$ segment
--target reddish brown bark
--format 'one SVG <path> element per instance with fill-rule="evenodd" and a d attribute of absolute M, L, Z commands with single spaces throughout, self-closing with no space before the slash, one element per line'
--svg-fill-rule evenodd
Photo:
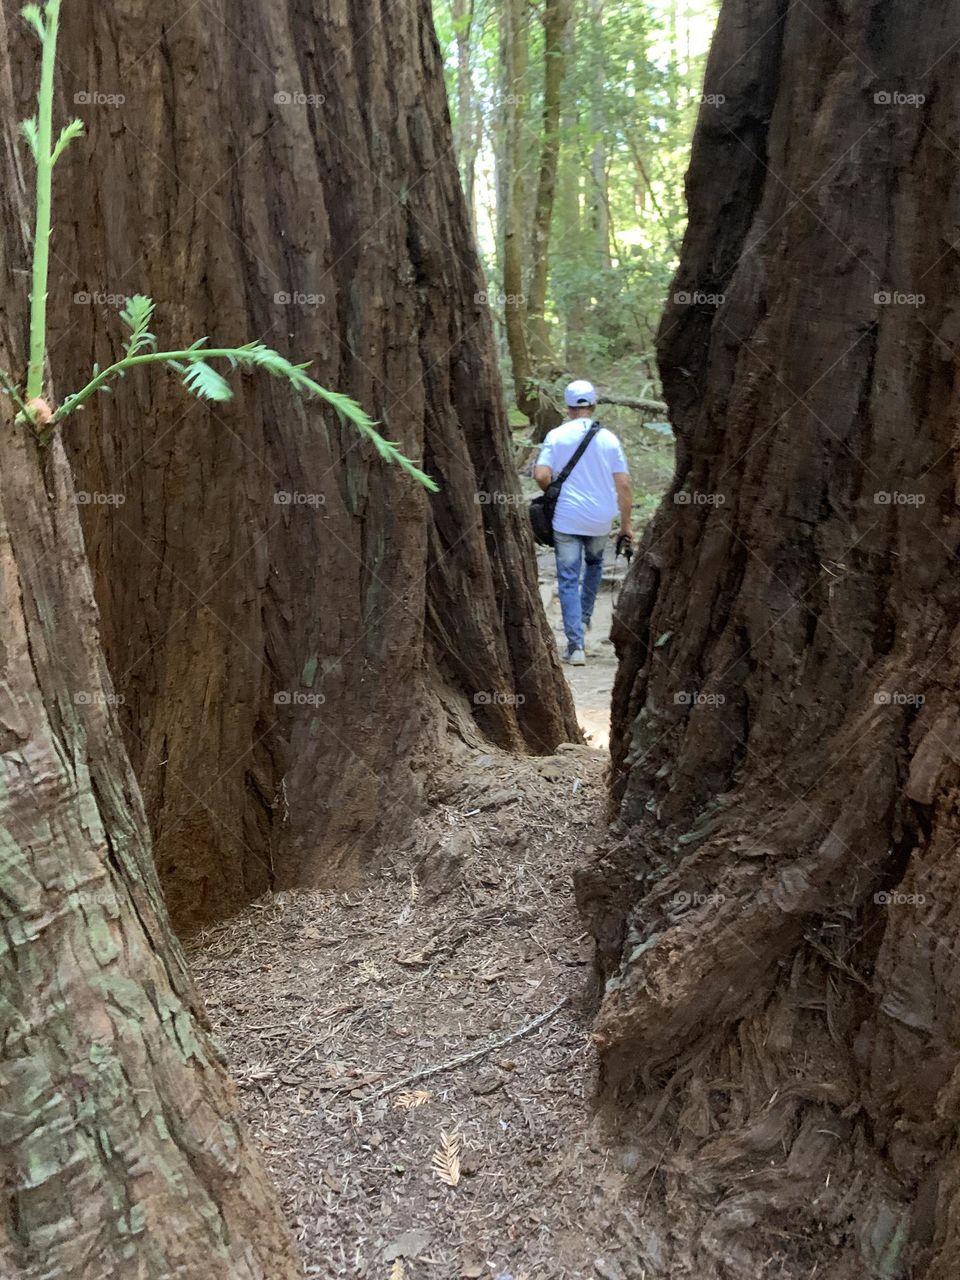
<path fill-rule="evenodd" d="M 172 21 L 162 6 L 127 0 L 106 6 L 75 0 L 65 14 L 64 94 L 124 94 L 121 106 L 79 104 L 91 135 L 69 173 L 72 218 L 56 243 L 62 268 L 53 364 L 64 380 L 116 352 L 120 330 L 109 307 L 71 305 L 72 296 L 148 292 L 158 300 L 157 328 L 178 340 L 259 338 L 296 357 L 312 359 L 320 381 L 354 396 L 442 485 L 433 500 L 379 460 L 348 428 L 265 379 L 245 379 L 234 403 L 210 409 L 189 403 L 173 383 L 137 376 L 70 428 L 70 446 L 83 490 L 123 496 L 123 506 L 89 506 L 86 522 L 111 670 L 124 698 L 124 724 L 155 836 L 161 878 L 182 922 L 226 911 L 273 884 L 316 883 L 351 871 L 378 846 L 402 839 L 422 803 L 426 761 L 452 722 L 473 716 L 489 739 L 511 749 L 545 751 L 578 732 L 538 599 L 531 545 L 511 458 L 489 320 L 453 154 L 440 60 L 426 0 L 411 6 L 349 6 L 339 1 L 189 6 Z M 277 493 L 299 494 L 304 504 L 277 505 Z"/>
<path fill-rule="evenodd" d="M 143 806 L 117 723 L 114 692 L 100 648 L 90 571 L 84 554 L 76 493 L 59 437 L 43 450 L 3 396 L 0 400 L 0 1114 L 0 1273 L 7 1280 L 68 1276 L 73 1280 L 176 1275 L 188 1280 L 290 1280 L 299 1272 L 279 1209 L 238 1120 L 236 1102 L 168 922 L 155 872 Z M 26 367 L 26 225 L 15 148 L 6 15 L 0 10 L 0 229 L 0 367 L 21 379 Z"/>
<path fill-rule="evenodd" d="M 960 70 L 960 14 L 904 2 L 838 7 L 726 0 L 708 71 L 706 93 L 688 182 L 691 222 L 660 338 L 660 365 L 679 444 L 676 481 L 647 535 L 618 611 L 614 743 L 619 836 L 578 886 L 598 939 L 606 986 L 596 1031 L 607 1089 L 634 1097 L 631 1125 L 660 1156 L 645 1198 L 644 1238 L 631 1238 L 632 1276 L 947 1277 L 955 1272 L 960 1196 L 956 1125 L 959 921 L 956 843 L 958 633 L 956 391 L 958 261 L 955 232 L 960 113 L 952 87 Z"/>

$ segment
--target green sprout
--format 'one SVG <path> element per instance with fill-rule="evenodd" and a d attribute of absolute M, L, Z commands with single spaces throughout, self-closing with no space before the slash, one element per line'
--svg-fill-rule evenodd
<path fill-rule="evenodd" d="M 130 332 L 123 357 L 101 371 L 96 365 L 88 383 L 78 391 L 67 396 L 48 420 L 40 421 L 33 405 L 43 397 L 46 348 L 49 248 L 52 225 L 52 177 L 54 167 L 67 147 L 84 132 L 83 122 L 75 118 L 62 129 L 55 144 L 53 140 L 54 76 L 61 0 L 46 0 L 44 7 L 30 3 L 21 13 L 40 41 L 42 53 L 37 115 L 19 126 L 36 164 L 35 212 L 28 372 L 25 394 L 12 377 L 0 369 L 0 389 L 14 401 L 22 417 L 32 425 L 41 443 L 47 443 L 55 428 L 97 392 L 109 392 L 111 383 L 141 365 L 162 364 L 176 373 L 189 393 L 202 400 L 221 402 L 231 399 L 234 393 L 228 381 L 210 362 L 225 362 L 229 370 L 261 370 L 288 383 L 300 396 L 323 400 L 370 441 L 385 461 L 399 466 L 428 490 L 438 491 L 437 484 L 379 432 L 370 416 L 351 398 L 323 387 L 306 373 L 308 364 L 296 364 L 258 342 L 232 347 L 210 347 L 204 337 L 185 349 L 161 351 L 150 329 L 155 303 L 143 294 L 128 297 L 120 318 Z"/>

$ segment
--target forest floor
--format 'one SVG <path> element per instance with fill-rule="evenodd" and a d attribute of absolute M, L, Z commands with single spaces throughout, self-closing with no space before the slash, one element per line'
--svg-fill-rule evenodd
<path fill-rule="evenodd" d="M 416 850 L 352 893 L 290 892 L 259 901 L 236 919 L 196 939 L 190 951 L 193 971 L 244 1101 L 246 1117 L 279 1187 L 304 1256 L 305 1274 L 329 1278 L 541 1280 L 624 1279 L 616 1255 L 631 1232 L 638 1153 L 621 1150 L 592 1115 L 595 1061 L 590 1042 L 592 943 L 576 913 L 571 878 L 605 830 L 607 752 L 568 743 L 554 757 L 533 759 L 465 749 L 436 783 L 434 809 L 419 824 Z M 613 677 L 611 658 L 579 674 L 599 685 Z M 431 1071 L 468 1053 L 472 1060 Z"/>
<path fill-rule="evenodd" d="M 622 1280 L 632 1276 L 637 1205 L 648 1191 L 655 1160 L 623 1146 L 592 1114 L 595 1061 L 590 1042 L 593 947 L 573 902 L 573 875 L 605 833 L 610 694 L 617 662 L 607 638 L 625 563 L 613 559 L 612 542 L 584 669 L 566 668 L 589 746 L 565 744 L 550 758 L 525 758 L 464 748 L 434 784 L 432 808 L 417 826 L 415 851 L 389 858 L 367 885 L 347 893 L 294 891 L 265 898 L 233 920 L 194 939 L 190 955 L 192 969 L 243 1099 L 246 1117 L 282 1195 L 310 1277 L 397 1280 Z M 539 557 L 541 596 L 561 647 L 563 639 L 552 552 Z"/>
<path fill-rule="evenodd" d="M 415 877 L 408 862 L 352 893 L 298 892 L 267 898 L 195 943 L 189 959 L 215 1029 L 243 1094 L 245 1114 L 282 1194 L 310 1275 L 325 1277 L 561 1279 L 621 1275 L 606 1256 L 606 1213 L 587 1231 L 584 1221 L 588 1202 L 597 1199 L 615 1213 L 623 1153 L 610 1151 L 590 1127 L 594 1063 L 585 1006 L 592 970 L 592 945 L 577 915 L 570 877 L 604 827 L 604 754 L 572 744 L 546 760 L 467 751 L 447 780 L 448 798 L 420 826 L 418 845 L 426 860 Z M 406 1082 L 406 1077 L 471 1053 L 475 1060 Z"/>

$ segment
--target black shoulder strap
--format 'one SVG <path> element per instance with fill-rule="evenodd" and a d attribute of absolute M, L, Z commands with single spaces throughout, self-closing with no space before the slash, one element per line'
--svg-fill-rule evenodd
<path fill-rule="evenodd" d="M 593 439 L 602 427 L 600 423 L 594 421 L 569 462 L 555 482 L 559 487 L 564 484 L 580 460 Z"/>

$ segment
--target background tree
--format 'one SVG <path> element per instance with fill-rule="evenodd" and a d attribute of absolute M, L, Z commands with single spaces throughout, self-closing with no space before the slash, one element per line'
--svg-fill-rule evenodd
<path fill-rule="evenodd" d="M 526 316 L 533 356 L 541 364 L 550 360 L 552 352 L 546 312 L 551 242 L 560 146 L 561 99 L 573 6 L 572 0 L 545 0 L 543 14 L 544 78 L 541 149 L 532 235 L 530 280 L 526 308 Z"/>
<path fill-rule="evenodd" d="M 644 1240 L 634 1240 L 635 1274 L 739 1277 L 781 1274 L 945 1278 L 955 1271 L 960 1174 L 956 1151 L 958 987 L 957 645 L 960 610 L 956 460 L 958 261 L 954 236 L 960 121 L 954 85 L 960 66 L 960 16 L 877 2 L 849 10 L 725 0 L 708 75 L 689 178 L 690 220 L 675 290 L 713 300 L 667 307 L 658 352 L 678 444 L 677 479 L 648 532 L 619 607 L 615 636 L 621 663 L 614 703 L 614 756 L 620 837 L 580 881 L 580 899 L 596 933 L 606 984 L 596 1030 L 607 1090 L 639 1097 L 635 1126 L 660 1158 L 645 1197 Z"/>
<path fill-rule="evenodd" d="M 501 327 L 501 356 L 521 413 L 535 423 L 535 435 L 557 420 L 558 391 L 568 376 L 588 371 L 617 397 L 651 402 L 645 413 L 663 417 L 653 347 L 660 311 L 674 270 L 685 221 L 683 179 L 702 83 L 705 50 L 716 12 L 715 0 L 650 0 L 640 5 L 624 0 L 579 0 L 533 7 L 524 0 L 476 0 L 484 12 L 470 66 L 473 99 L 480 113 L 482 146 L 470 168 L 477 185 L 478 230 L 495 313 Z M 434 5 L 447 54 L 448 83 L 457 117 L 463 66 L 449 0 Z M 491 27 L 499 26 L 501 61 L 490 58 Z M 506 233 L 511 226 L 522 229 L 518 239 Z M 555 187 L 556 199 L 537 200 Z"/>
<path fill-rule="evenodd" d="M 143 807 L 115 717 L 113 689 L 100 648 L 92 586 L 78 519 L 78 501 L 60 439 L 42 449 L 25 423 L 14 423 L 11 401 L 0 399 L 0 882 L 0 1093 L 0 1272 L 5 1277 L 183 1276 L 185 1280 L 286 1280 L 299 1274 L 278 1206 L 238 1121 L 236 1102 L 170 928 L 155 873 Z M 0 115 L 3 131 L 0 195 L 0 366 L 22 375 L 26 366 L 28 252 L 9 63 L 10 44 L 31 44 L 0 12 Z"/>
<path fill-rule="evenodd" d="M 441 484 L 436 502 L 387 468 L 333 417 L 295 403 L 279 385 L 250 379 L 229 406 L 200 406 L 133 376 L 69 430 L 68 444 L 87 503 L 85 531 L 95 570 L 107 658 L 123 703 L 124 727 L 151 821 L 162 880 L 177 920 L 186 923 L 228 911 L 270 886 L 318 882 L 349 873 L 371 849 L 404 840 L 423 798 L 426 760 L 441 752 L 448 730 L 518 750 L 547 751 L 579 733 L 538 598 L 531 543 L 511 458 L 487 308 L 451 143 L 440 58 L 426 1 L 404 9 L 357 8 L 346 19 L 327 3 L 204 5 L 185 11 L 174 24 L 143 0 L 107 6 L 74 0 L 65 13 L 63 89 L 85 119 L 96 164 L 72 159 L 73 222 L 60 237 L 54 367 L 71 381 L 78 366 L 109 361 L 121 337 L 111 301 L 134 290 L 152 295 L 172 336 L 249 334 L 314 365 L 319 378 L 352 394 Z"/>
<path fill-rule="evenodd" d="M 461 167 L 461 174 L 471 227 L 475 237 L 477 233 L 476 176 L 477 158 L 480 142 L 478 111 L 475 95 L 472 65 L 477 23 L 476 0 L 452 0 L 450 10 L 453 23 L 457 54 L 457 98 L 455 144 Z"/>

